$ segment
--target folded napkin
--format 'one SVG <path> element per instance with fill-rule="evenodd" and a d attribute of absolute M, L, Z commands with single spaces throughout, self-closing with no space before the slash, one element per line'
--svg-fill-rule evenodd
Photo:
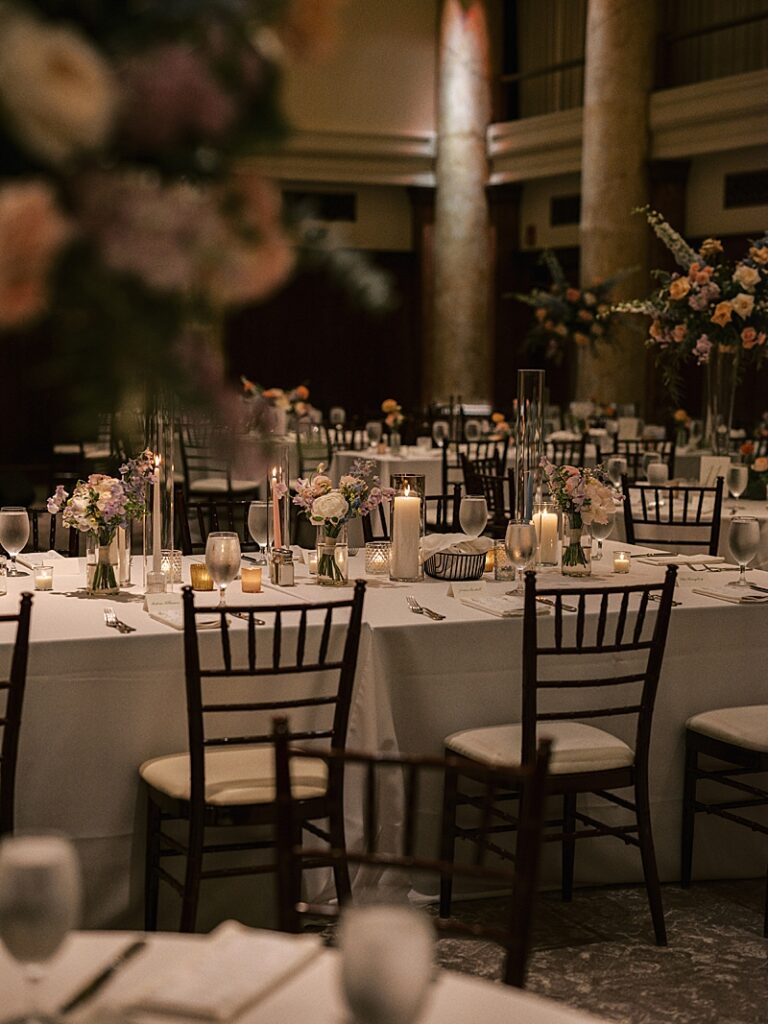
<path fill-rule="evenodd" d="M 26 569 L 33 570 L 42 564 L 55 566 L 55 575 L 80 575 L 82 571 L 79 558 L 68 558 L 53 550 L 45 552 L 26 553 L 22 556 L 17 556 L 17 563 Z"/>
<path fill-rule="evenodd" d="M 500 617 L 521 617 L 524 613 L 524 602 L 522 596 L 502 595 L 492 595 L 488 593 L 485 581 L 454 582 L 449 586 L 448 595 L 455 598 L 462 604 L 488 613 Z M 537 605 L 537 614 L 548 614 L 550 609 L 541 605 Z"/>
<path fill-rule="evenodd" d="M 737 604 L 768 604 L 768 594 L 761 594 L 754 592 L 746 592 L 731 588 L 729 590 L 700 588 L 692 588 L 693 593 Z"/>
<path fill-rule="evenodd" d="M 676 565 L 714 564 L 725 562 L 725 558 L 721 556 L 714 556 L 702 554 L 694 554 L 690 555 L 678 554 L 650 556 L 646 558 L 634 556 L 638 562 L 646 564 L 661 566 Z"/>
<path fill-rule="evenodd" d="M 227 922 L 213 932 L 209 940 L 196 943 L 186 956 L 171 969 L 148 979 L 145 985 L 138 984 L 127 1000 L 124 995 L 119 1009 L 218 1022 L 228 1021 L 285 982 L 304 967 L 324 949 L 316 936 L 292 936 L 269 933 L 268 941 L 264 935 L 233 922 Z"/>
<path fill-rule="evenodd" d="M 430 534 L 423 538 L 421 545 L 422 558 L 425 560 L 438 553 L 444 552 L 449 553 L 474 554 L 485 553 L 493 547 L 493 540 L 486 537 L 471 538 L 464 534 Z"/>

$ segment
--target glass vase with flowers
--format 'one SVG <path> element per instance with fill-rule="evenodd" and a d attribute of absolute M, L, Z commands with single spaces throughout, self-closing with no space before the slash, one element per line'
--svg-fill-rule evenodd
<path fill-rule="evenodd" d="M 586 468 L 568 465 L 556 467 L 544 457 L 541 462 L 553 499 L 563 514 L 565 533 L 562 547 L 561 570 L 564 575 L 585 576 L 591 573 L 590 551 L 582 544 L 583 529 L 593 523 L 608 524 L 616 510 L 615 492 L 610 486 L 602 467 Z"/>

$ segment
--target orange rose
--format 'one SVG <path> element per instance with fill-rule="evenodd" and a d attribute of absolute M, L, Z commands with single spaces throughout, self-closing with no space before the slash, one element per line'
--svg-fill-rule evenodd
<path fill-rule="evenodd" d="M 711 322 L 715 323 L 722 327 L 729 323 L 731 320 L 733 308 L 731 303 L 727 301 L 722 301 L 716 306 L 715 311 L 711 318 Z"/>
<path fill-rule="evenodd" d="M 691 288 L 691 281 L 687 278 L 680 277 L 673 280 L 670 284 L 669 289 L 670 297 L 674 300 L 678 300 L 683 298 L 687 295 Z"/>
<path fill-rule="evenodd" d="M 659 321 L 654 320 L 651 324 L 649 330 L 650 336 L 656 340 L 660 341 L 664 338 L 664 334 Z"/>
<path fill-rule="evenodd" d="M 761 265 L 768 265 L 768 246 L 757 247 L 756 245 L 749 248 L 749 255 L 753 261 Z"/>
<path fill-rule="evenodd" d="M 390 414 L 398 410 L 399 406 L 396 400 L 392 399 L 388 399 L 383 401 L 381 407 L 382 411 L 386 414 Z"/>
<path fill-rule="evenodd" d="M 565 296 L 567 301 L 574 303 L 579 301 L 580 295 L 581 294 L 579 290 L 572 287 L 569 287 L 566 291 Z"/>
<path fill-rule="evenodd" d="M 541 307 L 537 307 L 534 314 L 539 323 L 546 319 L 547 315 L 546 309 Z"/>
<path fill-rule="evenodd" d="M 494 412 L 491 417 L 491 419 L 494 423 L 499 424 L 505 421 L 505 417 L 503 413 L 498 412 Z"/>
<path fill-rule="evenodd" d="M 705 258 L 724 251 L 722 244 L 718 239 L 708 238 L 701 244 L 700 253 Z"/>
<path fill-rule="evenodd" d="M 740 447 L 740 454 L 747 456 L 754 454 L 754 445 L 752 441 L 747 441 L 742 443 Z"/>
<path fill-rule="evenodd" d="M 755 472 L 762 473 L 768 471 L 768 458 L 764 457 L 759 457 L 761 458 L 756 459 L 752 465 L 752 467 Z"/>
<path fill-rule="evenodd" d="M 573 336 L 575 343 L 579 346 L 584 347 L 589 344 L 589 340 L 588 336 L 580 332 L 575 332 Z"/>
<path fill-rule="evenodd" d="M 308 388 L 304 385 L 300 385 L 295 388 L 294 393 L 296 399 L 302 401 L 307 401 L 310 393 Z"/>

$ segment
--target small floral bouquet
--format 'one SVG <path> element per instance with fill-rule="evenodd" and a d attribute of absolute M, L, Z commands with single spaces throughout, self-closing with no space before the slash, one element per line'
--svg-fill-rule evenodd
<path fill-rule="evenodd" d="M 504 414 L 500 412 L 493 412 L 491 415 L 492 429 L 490 435 L 490 439 L 508 437 L 511 433 L 511 427 Z"/>
<path fill-rule="evenodd" d="M 385 425 L 392 431 L 399 432 L 405 418 L 403 414 L 401 405 L 394 399 L 389 398 L 382 402 L 381 409 L 385 416 Z"/>
<path fill-rule="evenodd" d="M 599 344 L 610 342 L 611 310 L 609 295 L 612 288 L 629 271 L 623 271 L 604 281 L 594 283 L 590 288 L 582 289 L 570 285 L 556 256 L 549 250 L 541 256 L 553 279 L 549 290 L 535 289 L 529 294 L 515 293 L 512 297 L 533 307 L 535 321 L 526 338 L 527 345 L 531 350 L 542 351 L 546 358 L 558 364 L 562 361 L 567 345 L 570 341 L 578 347 L 590 347 L 594 353 Z"/>
<path fill-rule="evenodd" d="M 578 468 L 570 465 L 556 466 L 543 457 L 541 461 L 553 499 L 568 521 L 569 541 L 563 546 L 562 559 L 563 572 L 577 575 L 589 573 L 588 563 L 580 542 L 583 527 L 592 523 L 607 524 L 616 508 L 615 492 L 609 485 L 607 477 L 602 467 L 588 468 Z"/>
<path fill-rule="evenodd" d="M 272 407 L 293 415 L 298 419 L 307 418 L 310 414 L 312 407 L 309 401 L 310 389 L 304 384 L 299 385 L 292 389 L 272 388 L 265 389 L 258 384 L 241 375 L 241 381 L 243 388 L 243 392 L 246 397 L 260 397 L 271 405 Z"/>
<path fill-rule="evenodd" d="M 755 444 L 751 441 L 746 441 L 741 445 L 740 450 L 744 463 L 748 468 L 748 482 L 742 497 L 748 500 L 765 500 L 768 486 L 768 458 L 763 456 L 755 457 Z"/>
<path fill-rule="evenodd" d="M 766 342 L 768 326 L 768 233 L 751 244 L 747 254 L 735 263 L 724 258 L 722 242 L 708 237 L 697 253 L 660 214 L 647 208 L 635 212 L 644 212 L 655 233 L 670 251 L 683 272 L 669 273 L 659 270 L 653 272 L 661 287 L 648 299 L 620 303 L 612 307 L 613 313 L 640 313 L 651 317 L 647 346 L 655 351 L 657 364 L 661 367 L 665 384 L 675 400 L 680 394 L 680 370 L 683 363 L 694 358 L 699 365 L 708 364 L 714 345 L 718 352 L 734 354 L 740 365 L 748 360 L 759 367 L 768 357 Z"/>
<path fill-rule="evenodd" d="M 321 527 L 326 539 L 337 540 L 343 528 L 350 520 L 368 515 L 385 500 L 391 500 L 394 495 L 393 488 L 381 487 L 373 461 L 359 459 L 354 462 L 350 473 L 341 477 L 338 487 L 334 487 L 330 478 L 321 471 L 309 478 L 299 478 L 293 503 L 299 507 L 313 525 Z M 344 574 L 334 559 L 334 543 L 326 544 L 320 550 L 318 561 L 318 579 L 325 578 L 342 582 Z"/>

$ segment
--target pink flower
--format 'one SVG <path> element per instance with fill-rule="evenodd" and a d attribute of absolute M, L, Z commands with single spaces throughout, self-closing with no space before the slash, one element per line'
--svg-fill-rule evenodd
<path fill-rule="evenodd" d="M 53 191 L 44 183 L 27 181 L 19 184 L 9 184 L 0 189 L 0 327 L 15 327 L 39 315 L 45 308 L 48 296 L 46 279 L 56 256 L 71 235 L 71 226 L 57 208 Z"/>
<path fill-rule="evenodd" d="M 757 332 L 754 327 L 746 327 L 741 331 L 740 335 L 744 349 L 751 349 L 757 344 Z"/>
<path fill-rule="evenodd" d="M 672 337 L 675 342 L 680 343 L 684 340 L 687 334 L 687 326 L 684 324 L 677 324 L 672 331 Z"/>
<path fill-rule="evenodd" d="M 566 289 L 565 297 L 568 302 L 574 303 L 578 302 L 581 294 L 579 290 L 572 287 Z"/>
<path fill-rule="evenodd" d="M 703 364 L 709 361 L 710 352 L 712 347 L 712 343 L 708 337 L 703 334 L 698 338 L 693 351 L 696 356 L 699 364 Z"/>

